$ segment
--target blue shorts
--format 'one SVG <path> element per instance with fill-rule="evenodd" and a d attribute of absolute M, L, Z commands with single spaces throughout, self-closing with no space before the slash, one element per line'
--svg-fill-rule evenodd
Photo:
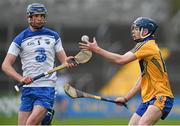
<path fill-rule="evenodd" d="M 164 120 L 167 116 L 171 110 L 173 105 L 174 99 L 169 97 L 161 96 L 157 96 L 159 97 L 153 97 L 151 100 L 140 104 L 136 111 L 137 114 L 142 117 L 143 115 L 146 111 L 149 105 L 154 105 L 158 107 L 162 110 L 162 114 L 161 119 Z"/>
<path fill-rule="evenodd" d="M 32 111 L 33 107 L 33 106 L 38 105 L 42 106 L 48 109 L 52 109 L 54 102 L 55 95 L 55 91 L 54 87 L 23 87 L 22 91 L 21 100 L 21 104 L 19 110 L 22 111 L 26 111 L 24 112 L 31 111 Z"/>

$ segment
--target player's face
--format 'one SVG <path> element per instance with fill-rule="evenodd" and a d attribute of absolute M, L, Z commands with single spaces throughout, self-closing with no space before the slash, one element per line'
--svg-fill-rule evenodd
<path fill-rule="evenodd" d="M 34 14 L 36 15 L 32 15 L 30 18 L 29 24 L 30 24 L 32 28 L 37 29 L 43 27 L 46 21 L 45 20 L 45 15 L 43 14 Z"/>
<path fill-rule="evenodd" d="M 131 29 L 131 35 L 133 40 L 137 40 L 141 39 L 140 34 L 140 28 L 136 26 L 132 26 Z"/>

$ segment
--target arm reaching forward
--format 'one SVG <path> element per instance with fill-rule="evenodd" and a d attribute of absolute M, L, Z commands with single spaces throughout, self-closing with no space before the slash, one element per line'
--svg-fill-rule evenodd
<path fill-rule="evenodd" d="M 137 59 L 135 55 L 131 52 L 130 51 L 126 53 L 123 55 L 118 54 L 110 52 L 101 48 L 102 47 L 99 47 L 95 38 L 93 38 L 93 42 L 85 41 L 87 42 L 80 42 L 79 45 L 80 48 L 85 50 L 89 50 L 96 53 L 109 60 L 112 62 L 119 64 L 124 64 L 128 63 Z"/>

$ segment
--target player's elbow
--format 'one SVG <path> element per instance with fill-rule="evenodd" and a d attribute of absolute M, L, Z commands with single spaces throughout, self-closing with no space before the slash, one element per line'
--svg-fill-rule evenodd
<path fill-rule="evenodd" d="M 120 55 L 118 58 L 117 57 L 115 62 L 118 64 L 119 64 L 123 65 L 133 61 L 137 59 L 134 54 L 127 52 L 129 53 L 127 53 L 123 55 Z"/>
<path fill-rule="evenodd" d="M 3 62 L 1 66 L 2 71 L 6 72 L 8 69 L 8 65 Z"/>
<path fill-rule="evenodd" d="M 123 65 L 127 63 L 127 62 L 122 56 L 118 58 L 114 61 L 114 62 L 118 64 Z"/>
<path fill-rule="evenodd" d="M 119 60 L 118 59 L 117 64 L 123 65 L 127 63 L 125 60 Z"/>
<path fill-rule="evenodd" d="M 5 71 L 6 67 L 4 63 L 1 65 L 2 72 L 3 71 Z"/>

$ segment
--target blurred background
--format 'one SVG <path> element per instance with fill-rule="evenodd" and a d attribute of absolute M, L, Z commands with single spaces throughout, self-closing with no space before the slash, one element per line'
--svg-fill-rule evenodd
<path fill-rule="evenodd" d="M 28 26 L 26 18 L 26 8 L 28 4 L 35 2 L 43 3 L 48 8 L 47 27 L 57 31 L 60 35 L 67 55 L 74 55 L 79 51 L 78 44 L 82 35 L 88 35 L 91 41 L 95 35 L 100 46 L 107 50 L 122 54 L 132 49 L 135 45 L 130 36 L 130 30 L 131 24 L 137 17 L 142 16 L 153 18 L 159 25 L 156 36 L 160 48 L 161 48 L 167 67 L 171 84 L 171 86 L 175 96 L 175 105 L 169 117 L 169 122 L 165 122 L 165 124 L 180 124 L 180 96 L 180 78 L 180 43 L 180 0 L 42 0 L 0 0 L 0 48 L 0 64 L 2 64 L 10 44 L 15 36 Z M 135 83 L 140 73 L 139 67 L 137 61 L 131 63 L 124 66 L 113 64 L 97 55 L 93 54 L 91 61 L 72 70 L 65 70 L 58 73 L 57 89 L 58 89 L 55 108 L 56 112 L 54 124 L 80 124 L 82 121 L 82 124 L 100 124 L 113 124 L 107 121 L 109 119 L 113 120 L 114 124 L 126 124 L 132 113 L 135 109 L 141 99 L 138 95 L 128 103 L 129 107 L 129 111 L 122 107 L 119 107 L 111 103 L 106 103 L 88 99 L 81 99 L 73 100 L 67 97 L 64 93 L 62 87 L 63 83 L 69 83 L 76 88 L 83 91 L 108 97 L 113 98 L 124 95 L 130 90 Z M 0 71 L 0 82 L 1 86 L 0 91 L 0 124 L 17 124 L 17 114 L 19 102 L 18 98 L 19 94 L 14 91 L 13 86 L 16 82 Z M 19 57 L 14 66 L 17 71 L 21 73 L 21 65 Z M 93 121 L 87 120 L 81 117 L 90 118 L 97 118 Z M 103 119 L 98 122 L 97 117 L 106 118 L 106 123 Z M 75 118 L 81 118 L 78 122 Z M 57 66 L 60 63 L 56 62 Z M 13 121 L 6 121 L 6 119 Z"/>

